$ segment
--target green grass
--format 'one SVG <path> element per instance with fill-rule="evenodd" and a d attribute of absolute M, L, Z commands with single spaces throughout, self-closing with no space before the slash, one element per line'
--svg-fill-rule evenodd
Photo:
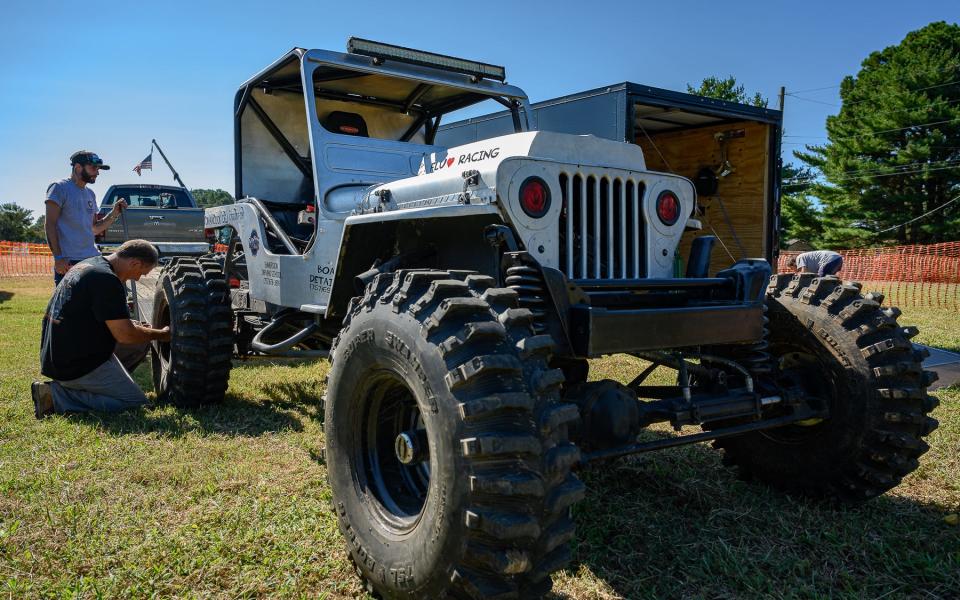
<path fill-rule="evenodd" d="M 193 412 L 164 407 L 111 416 L 60 416 L 41 421 L 33 419 L 28 385 L 37 375 L 39 320 L 51 288 L 45 279 L 0 279 L 0 595 L 13 597 L 364 598 L 350 567 L 332 514 L 320 451 L 324 443 L 318 405 L 327 368 L 326 362 L 236 362 L 226 404 Z M 893 492 L 859 507 L 842 509 L 785 496 L 758 485 L 741 482 L 720 466 L 717 454 L 702 444 L 633 457 L 583 473 L 590 492 L 575 510 L 578 529 L 574 564 L 554 577 L 557 598 L 592 599 L 623 598 L 885 597 L 960 598 L 960 528 L 944 523 L 944 515 L 960 511 L 960 389 L 938 391 L 942 404 L 935 413 L 942 426 L 928 439 L 933 449 L 921 459 L 921 467 Z M 921 326 L 920 341 L 960 348 L 960 330 L 955 313 L 910 309 L 901 321 Z M 630 380 L 644 364 L 630 357 L 618 356 L 594 362 L 592 377 Z M 149 390 L 149 370 L 141 366 L 135 376 Z"/>

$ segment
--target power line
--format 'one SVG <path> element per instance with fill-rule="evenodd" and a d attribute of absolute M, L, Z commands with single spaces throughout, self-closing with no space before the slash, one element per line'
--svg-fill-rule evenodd
<path fill-rule="evenodd" d="M 895 90 L 895 93 L 908 93 L 919 92 L 938 88 L 960 83 L 960 79 L 956 79 L 945 83 L 919 88 L 910 88 L 899 90 Z M 794 92 L 788 92 L 784 95 L 799 99 L 834 106 L 841 106 L 839 105 L 800 97 L 795 94 L 807 93 L 813 91 L 817 91 L 820 89 L 829 89 L 842 87 L 838 85 L 811 90 L 802 90 Z M 844 105 L 849 106 L 872 101 L 871 99 L 864 99 L 862 100 L 845 102 Z M 953 69 L 960 69 L 960 66 Z"/>
<path fill-rule="evenodd" d="M 891 109 L 872 112 L 862 116 L 864 117 L 900 113 L 924 109 L 927 108 L 960 102 L 960 98 L 954 98 L 952 99 L 942 100 L 917 106 L 897 109 Z M 828 103 L 806 98 L 795 96 L 796 99 L 839 108 L 843 108 L 844 105 Z"/>
<path fill-rule="evenodd" d="M 925 213 L 915 218 L 895 226 L 879 231 L 875 232 L 876 234 L 880 234 L 908 225 L 944 208 L 947 206 L 960 199 L 960 194 L 940 206 Z"/>
<path fill-rule="evenodd" d="M 842 105 L 840 104 L 833 103 L 797 96 L 791 93 L 784 94 L 795 99 L 804 101 L 828 106 L 833 107 L 842 107 Z"/>
<path fill-rule="evenodd" d="M 951 159 L 944 159 L 937 161 L 917 161 L 900 165 L 882 166 L 876 166 L 868 168 L 839 172 L 838 175 L 852 175 L 876 173 L 882 173 L 889 169 L 908 169 L 920 166 L 936 166 L 956 163 L 960 163 L 960 158 L 955 158 Z M 811 174 L 806 176 L 800 175 L 789 178 L 783 181 L 797 181 L 812 180 L 818 178 L 819 174 Z"/>
<path fill-rule="evenodd" d="M 836 178 L 832 179 L 833 182 L 854 179 L 860 179 L 865 177 L 874 178 L 879 178 L 904 175 L 925 172 L 929 172 L 945 170 L 953 170 L 960 169 L 960 164 L 956 165 L 929 169 L 919 169 L 911 171 L 907 171 L 892 173 L 860 176 L 844 177 Z M 783 187 L 791 187 L 801 185 L 807 185 L 808 182 L 800 182 L 783 185 Z"/>
<path fill-rule="evenodd" d="M 790 138 L 826 139 L 833 141 L 856 139 L 883 133 L 888 133 L 917 128 L 925 128 L 937 125 L 960 121 L 960 117 L 957 118 L 929 123 L 922 123 L 912 124 L 904 127 L 875 131 L 853 136 L 848 136 L 833 138 L 826 136 L 816 136 L 786 135 L 782 137 Z"/>
<path fill-rule="evenodd" d="M 802 93 L 806 93 L 826 90 L 831 89 L 836 89 L 841 87 L 841 85 L 837 85 L 827 86 L 800 90 L 786 94 L 786 95 L 790 95 Z"/>

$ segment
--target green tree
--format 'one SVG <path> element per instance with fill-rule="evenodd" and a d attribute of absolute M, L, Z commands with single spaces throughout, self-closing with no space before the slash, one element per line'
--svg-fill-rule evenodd
<path fill-rule="evenodd" d="M 198 206 L 202 208 L 209 208 L 234 203 L 234 198 L 227 192 L 221 189 L 193 189 L 191 192 L 197 202 Z"/>
<path fill-rule="evenodd" d="M 46 243 L 45 222 L 45 215 L 41 214 L 31 226 L 27 232 L 26 237 L 26 241 L 37 243 Z"/>
<path fill-rule="evenodd" d="M 823 224 L 822 215 L 816 204 L 809 196 L 816 175 L 814 171 L 807 167 L 800 167 L 787 163 L 782 166 L 782 180 L 780 226 L 779 236 L 781 247 L 785 247 L 788 240 L 793 239 L 802 239 L 816 246 L 820 245 L 823 234 Z"/>
<path fill-rule="evenodd" d="M 29 230 L 33 222 L 32 216 L 32 211 L 13 203 L 0 204 L 0 241 L 25 241 Z"/>
<path fill-rule="evenodd" d="M 765 108 L 768 106 L 768 101 L 759 92 L 755 92 L 752 96 L 748 96 L 743 85 L 739 85 L 733 75 L 723 79 L 713 76 L 705 78 L 697 89 L 687 83 L 687 93 L 707 97 Z"/>
<path fill-rule="evenodd" d="M 825 221 L 824 241 L 833 246 L 854 246 L 875 243 L 930 243 L 957 239 L 960 225 L 960 203 L 954 203 L 922 219 L 924 213 L 944 206 L 960 193 L 960 26 L 937 21 L 910 33 L 899 44 L 868 55 L 857 74 L 843 79 L 840 89 L 842 104 L 839 114 L 827 118 L 827 144 L 809 147 L 796 155 L 823 173 L 827 182 L 814 185 L 810 192 L 822 201 Z M 897 225 L 919 219 L 902 227 Z"/>

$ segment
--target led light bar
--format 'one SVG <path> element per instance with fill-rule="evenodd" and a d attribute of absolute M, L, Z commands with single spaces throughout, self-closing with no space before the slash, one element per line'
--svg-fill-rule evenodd
<path fill-rule="evenodd" d="M 368 56 L 381 61 L 386 60 L 393 60 L 423 66 L 438 68 L 473 76 L 479 78 L 485 78 L 505 82 L 505 67 L 423 51 L 352 37 L 348 41 L 347 49 L 349 53 Z"/>

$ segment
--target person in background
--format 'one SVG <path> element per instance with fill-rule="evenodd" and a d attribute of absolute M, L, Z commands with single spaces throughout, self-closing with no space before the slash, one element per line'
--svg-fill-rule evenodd
<path fill-rule="evenodd" d="M 97 220 L 97 205 L 95 193 L 87 185 L 95 183 L 100 171 L 110 169 L 98 155 L 90 151 L 82 150 L 71 155 L 71 177 L 51 184 L 46 191 L 45 231 L 48 243 L 54 257 L 54 281 L 57 285 L 70 267 L 83 260 L 100 254 L 95 243 L 95 236 L 106 230 L 120 215 L 127 203 L 122 199 L 118 200 L 109 214 Z"/>
<path fill-rule="evenodd" d="M 89 258 L 72 267 L 57 287 L 49 303 L 43 320 L 41 344 L 41 373 L 53 380 L 49 382 L 34 381 L 31 387 L 35 416 L 39 419 L 54 413 L 97 411 L 119 411 L 145 404 L 149 401 L 114 352 L 118 342 L 130 345 L 141 345 L 145 354 L 151 340 L 170 341 L 170 328 L 155 329 L 131 320 L 124 281 L 138 280 L 153 269 L 159 261 L 157 249 L 146 240 L 130 240 L 121 245 L 114 254 Z"/>
<path fill-rule="evenodd" d="M 842 269 L 843 263 L 843 257 L 839 253 L 828 250 L 819 250 L 815 251 L 805 252 L 791 258 L 788 263 L 789 267 L 794 269 L 799 272 L 806 272 L 815 273 L 819 276 L 830 275 L 835 275 Z"/>

